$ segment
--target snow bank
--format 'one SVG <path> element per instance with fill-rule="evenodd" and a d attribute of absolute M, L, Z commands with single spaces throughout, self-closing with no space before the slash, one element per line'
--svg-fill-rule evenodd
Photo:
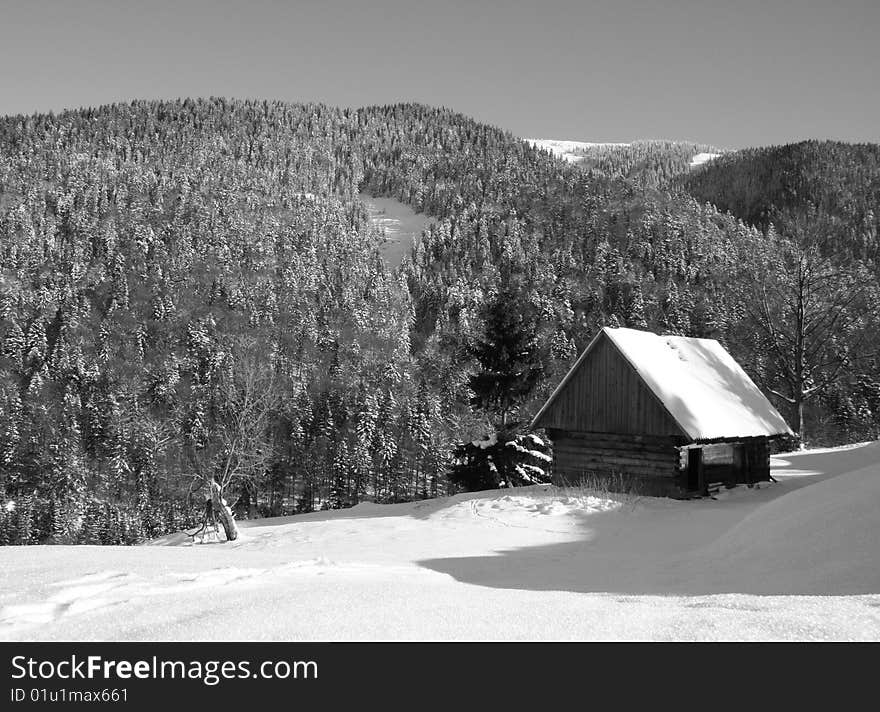
<path fill-rule="evenodd" d="M 820 594 L 829 595 L 866 594 L 880 592 L 880 446 L 872 445 L 868 451 L 874 453 L 877 462 L 865 468 L 812 484 L 768 503 L 751 513 L 724 535 L 697 553 L 691 565 L 692 570 L 713 588 L 723 587 L 729 590 L 753 593 Z"/>
<path fill-rule="evenodd" d="M 362 504 L 350 509 L 243 522 L 240 540 L 231 543 L 194 545 L 186 538 L 165 537 L 163 546 L 121 547 L 72 546 L 0 547 L 0 640 L 29 640 L 880 640 L 879 550 L 880 444 L 845 449 L 780 455 L 773 459 L 777 483 L 755 489 L 737 487 L 718 500 L 681 501 L 609 496 L 596 492 L 542 485 L 391 505 Z"/>

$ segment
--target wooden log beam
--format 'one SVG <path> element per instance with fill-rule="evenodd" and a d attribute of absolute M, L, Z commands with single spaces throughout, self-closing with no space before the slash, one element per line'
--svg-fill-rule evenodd
<path fill-rule="evenodd" d="M 670 443 L 646 443 L 586 438 L 566 438 L 552 440 L 554 447 L 566 446 L 571 447 L 604 449 L 609 450 L 656 453 L 672 453 L 677 451 L 676 447 Z"/>
<path fill-rule="evenodd" d="M 679 474 L 678 470 L 672 466 L 666 467 L 642 467 L 630 465 L 619 465 L 601 462 L 574 462 L 556 465 L 553 470 L 570 472 L 574 471 L 581 472 L 618 472 L 626 474 L 636 474 L 650 476 L 675 477 Z"/>
<path fill-rule="evenodd" d="M 555 430 L 550 433 L 551 439 L 558 438 L 571 438 L 581 440 L 598 440 L 610 442 L 615 442 L 677 446 L 681 439 L 671 436 L 662 436 L 631 434 L 622 434 L 598 432 L 588 432 L 568 430 Z"/>
<path fill-rule="evenodd" d="M 629 453 L 579 449 L 554 449 L 555 458 L 581 459 L 612 462 L 620 464 L 626 464 L 641 465 L 653 463 L 663 463 L 674 467 L 678 462 L 678 458 L 672 455 L 660 456 L 647 454 Z"/>

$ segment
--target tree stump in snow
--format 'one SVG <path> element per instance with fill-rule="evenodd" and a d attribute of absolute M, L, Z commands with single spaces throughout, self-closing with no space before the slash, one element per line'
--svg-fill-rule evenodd
<path fill-rule="evenodd" d="M 210 485 L 213 510 L 224 530 L 227 541 L 233 541 L 237 539 L 238 535 L 238 529 L 231 509 L 221 495 L 221 490 L 219 485 L 216 481 L 212 479 Z"/>

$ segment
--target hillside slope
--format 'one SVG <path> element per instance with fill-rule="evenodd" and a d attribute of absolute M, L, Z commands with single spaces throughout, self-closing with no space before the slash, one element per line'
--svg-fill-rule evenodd
<path fill-rule="evenodd" d="M 880 456 L 880 447 L 876 443 L 865 450 L 876 460 L 867 467 L 816 483 L 768 503 L 747 516 L 724 535 L 697 553 L 689 563 L 690 570 L 699 574 L 707 588 L 736 587 L 756 593 L 772 594 L 784 590 L 801 594 L 834 595 L 876 593 L 880 582 Z"/>
<path fill-rule="evenodd" d="M 593 149 L 610 146 L 615 147 L 627 146 L 629 143 L 601 143 L 566 140 L 550 139 L 534 139 L 526 138 L 524 140 L 534 147 L 541 149 L 546 150 L 570 163 L 578 163 L 584 160 L 587 154 Z"/>
<path fill-rule="evenodd" d="M 380 247 L 381 254 L 391 269 L 397 268 L 406 255 L 410 254 L 418 237 L 431 220 L 427 216 L 414 212 L 411 208 L 392 198 L 379 197 L 363 193 L 358 196 L 366 208 L 369 221 L 385 238 Z"/>
<path fill-rule="evenodd" d="M 632 184 L 615 175 L 581 171 L 507 133 L 445 109 L 406 104 L 350 110 L 319 105 L 215 98 L 136 102 L 0 120 L 0 543 L 133 543 L 182 526 L 198 514 L 190 493 L 195 469 L 198 501 L 209 472 L 234 472 L 225 495 L 244 514 L 280 515 L 371 499 L 399 502 L 447 493 L 446 469 L 456 441 L 484 436 L 496 414 L 472 409 L 468 378 L 477 368 L 470 346 L 485 332 L 484 306 L 505 287 L 530 306 L 544 378 L 519 406 L 533 409 L 599 325 L 621 321 L 702 333 L 724 323 L 728 306 L 714 293 L 744 227 L 688 199 L 636 195 Z M 407 239 L 380 244 L 379 215 L 366 209 L 362 195 L 378 196 L 408 221 L 407 233 L 427 228 L 411 251 Z M 249 424 L 236 419 L 255 392 L 269 394 Z M 247 450 L 230 462 L 230 441 L 242 426 L 250 432 Z"/>
<path fill-rule="evenodd" d="M 876 443 L 839 450 L 796 453 L 773 459 L 778 483 L 751 490 L 739 487 L 711 500 L 685 502 L 647 498 L 636 500 L 539 486 L 397 505 L 362 504 L 352 509 L 246 522 L 241 540 L 232 544 L 192 544 L 186 535 L 173 535 L 139 547 L 3 547 L 0 554 L 6 582 L 0 596 L 0 637 L 9 640 L 161 639 L 396 640 L 500 639 L 765 640 L 880 640 L 880 551 L 875 503 L 880 499 L 880 445 Z"/>
<path fill-rule="evenodd" d="M 596 171 L 606 175 L 625 179 L 640 185 L 655 188 L 664 187 L 675 178 L 721 155 L 721 150 L 708 145 L 684 141 L 658 140 L 639 140 L 631 142 L 605 143 L 541 139 L 524 139 L 533 147 L 547 151 L 556 156 L 587 171 Z"/>
<path fill-rule="evenodd" d="M 747 149 L 726 154 L 708 164 L 701 170 L 682 177 L 680 182 L 690 194 L 765 230 L 773 223 L 780 232 L 787 233 L 797 215 L 813 210 L 813 223 L 818 222 L 831 249 L 849 253 L 877 268 L 880 254 L 880 144 L 852 144 L 816 140 L 778 146 Z"/>
<path fill-rule="evenodd" d="M 344 110 L 323 105 L 215 98 L 132 102 L 0 121 L 0 543 L 137 543 L 194 522 L 210 476 L 221 472 L 226 499 L 236 504 L 239 516 L 275 516 L 351 505 L 365 499 L 397 503 L 447 494 L 456 444 L 484 437 L 509 417 L 527 423 L 600 327 L 619 326 L 720 340 L 761 386 L 775 387 L 781 368 L 741 334 L 753 331 L 737 294 L 751 256 L 771 244 L 758 230 L 671 185 L 707 147 L 678 142 L 635 142 L 631 145 L 595 147 L 582 165 L 572 165 L 508 133 L 451 111 L 412 103 Z M 815 406 L 829 445 L 873 437 L 880 422 L 880 388 L 872 365 L 862 359 L 836 377 L 834 398 Z M 509 397 L 473 400 L 481 364 L 476 346 L 490 338 L 492 316 L 513 305 L 536 375 Z M 380 196 L 420 239 L 384 242 L 361 195 Z"/>

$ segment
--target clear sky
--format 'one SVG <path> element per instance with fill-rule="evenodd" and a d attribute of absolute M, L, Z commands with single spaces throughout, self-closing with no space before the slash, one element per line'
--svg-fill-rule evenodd
<path fill-rule="evenodd" d="M 808 137 L 880 142 L 880 0 L 433 0 L 246 0 L 0 0 L 0 114 L 29 113 L 132 99 L 195 96 L 258 97 L 357 106 L 410 100 L 449 107 L 522 136 L 595 141 L 626 141 L 638 138 L 688 139 L 730 148 L 781 143 Z"/>

